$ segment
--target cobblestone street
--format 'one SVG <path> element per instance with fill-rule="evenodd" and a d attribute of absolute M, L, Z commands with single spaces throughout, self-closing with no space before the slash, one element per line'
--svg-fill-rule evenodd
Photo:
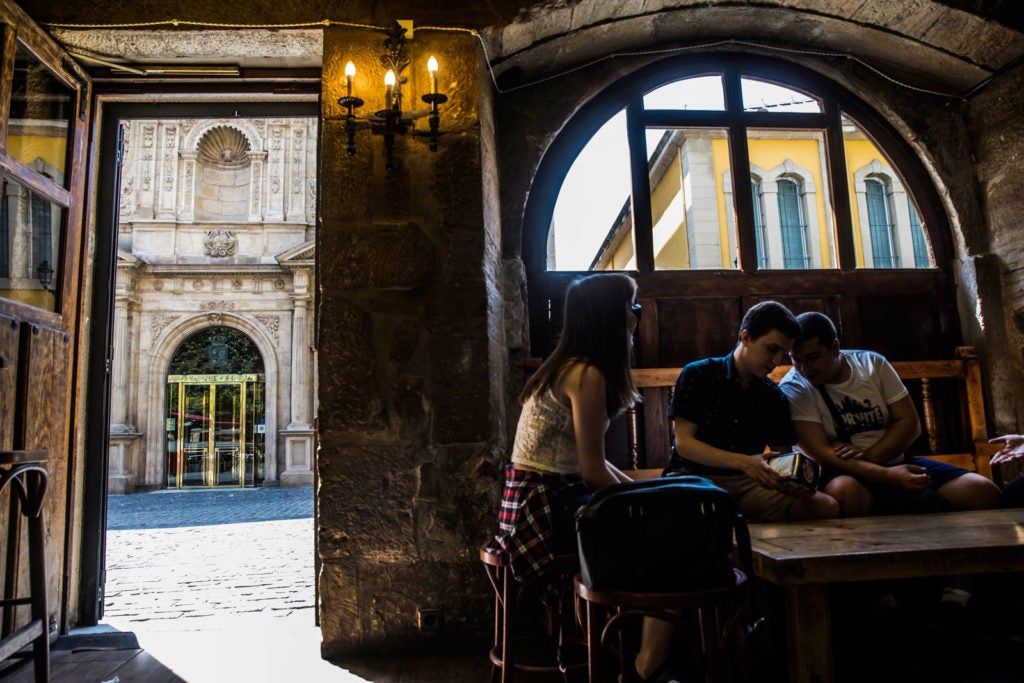
<path fill-rule="evenodd" d="M 314 624 L 313 507 L 312 487 L 289 489 L 274 488 L 156 492 L 108 497 L 107 570 L 104 627 L 135 633 L 142 647 L 189 683 L 299 681 L 335 681 L 353 683 L 365 680 L 319 658 L 320 632 Z"/>
<path fill-rule="evenodd" d="M 271 617 L 294 617 L 302 614 L 313 625 L 314 594 L 312 488 L 291 489 L 250 489 L 219 491 L 154 492 L 109 498 L 105 619 L 129 623 L 148 622 L 155 628 L 162 620 L 170 630 L 182 630 L 182 620 L 192 622 L 189 628 L 201 627 L 200 621 L 233 615 L 259 615 Z"/>

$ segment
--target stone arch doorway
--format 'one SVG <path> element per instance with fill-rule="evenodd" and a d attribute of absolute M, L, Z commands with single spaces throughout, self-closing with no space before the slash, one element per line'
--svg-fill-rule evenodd
<path fill-rule="evenodd" d="M 185 338 L 174 351 L 168 368 L 165 419 L 166 488 L 208 488 L 261 486 L 264 479 L 267 414 L 265 396 L 265 378 L 263 358 L 255 342 L 243 332 L 232 327 L 212 326 L 200 330 Z"/>

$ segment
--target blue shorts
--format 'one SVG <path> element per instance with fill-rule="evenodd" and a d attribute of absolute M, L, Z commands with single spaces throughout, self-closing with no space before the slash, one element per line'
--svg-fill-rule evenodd
<path fill-rule="evenodd" d="M 909 491 L 873 482 L 862 482 L 870 491 L 874 499 L 874 509 L 876 514 L 922 513 L 947 511 L 953 509 L 936 491 L 946 484 L 968 473 L 968 470 L 947 463 L 926 458 L 908 457 L 903 464 L 917 465 L 925 469 L 931 480 L 930 487 L 921 491 Z M 833 479 L 847 473 L 831 468 L 824 468 L 818 485 L 821 490 Z"/>

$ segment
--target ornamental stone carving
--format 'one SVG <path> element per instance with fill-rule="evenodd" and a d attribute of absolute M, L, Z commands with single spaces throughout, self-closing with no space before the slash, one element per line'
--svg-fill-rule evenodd
<path fill-rule="evenodd" d="M 167 326 L 180 317 L 179 315 L 163 314 L 156 314 L 151 322 L 151 332 L 154 344 L 158 340 Z"/>
<path fill-rule="evenodd" d="M 199 307 L 201 311 L 234 311 L 236 307 L 235 302 L 225 301 L 211 301 L 203 303 Z"/>
<path fill-rule="evenodd" d="M 228 230 L 210 230 L 204 240 L 205 254 L 210 257 L 221 258 L 233 256 L 235 254 L 237 246 L 237 240 L 232 231 Z"/>
<path fill-rule="evenodd" d="M 263 324 L 271 334 L 275 345 L 279 345 L 280 341 L 279 337 L 280 317 L 276 315 L 255 315 L 255 318 Z"/>

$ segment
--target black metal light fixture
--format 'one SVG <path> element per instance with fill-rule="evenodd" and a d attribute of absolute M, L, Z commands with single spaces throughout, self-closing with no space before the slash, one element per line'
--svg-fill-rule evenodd
<path fill-rule="evenodd" d="M 36 272 L 37 278 L 40 284 L 45 291 L 49 292 L 53 281 L 54 269 L 49 265 L 48 260 L 44 260 L 37 265 Z"/>
<path fill-rule="evenodd" d="M 386 71 L 384 78 L 385 92 L 385 108 L 365 117 L 357 115 L 354 110 L 364 106 L 364 100 L 352 95 L 352 85 L 356 70 L 355 64 L 350 61 L 345 66 L 346 96 L 338 99 L 339 104 L 346 109 L 345 124 L 347 139 L 347 155 L 355 155 L 355 132 L 361 123 L 368 123 L 374 133 L 383 134 L 386 156 L 386 168 L 390 170 L 394 167 L 393 153 L 396 134 L 404 134 L 415 119 L 429 117 L 429 149 L 435 153 L 438 148 L 439 124 L 439 106 L 448 100 L 447 96 L 438 92 L 437 83 L 438 61 L 432 56 L 428 57 L 427 66 L 430 77 L 430 92 L 421 96 L 421 100 L 430 106 L 425 110 L 403 111 L 401 86 L 407 79 L 401 74 L 409 63 L 405 28 L 396 21 L 387 32 L 388 37 L 384 41 L 385 52 L 379 58 Z"/>

